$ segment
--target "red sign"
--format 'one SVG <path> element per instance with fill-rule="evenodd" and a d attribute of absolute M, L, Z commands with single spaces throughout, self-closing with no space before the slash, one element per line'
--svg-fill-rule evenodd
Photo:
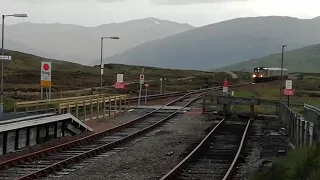
<path fill-rule="evenodd" d="M 140 79 L 144 79 L 144 75 L 140 75 Z"/>
<path fill-rule="evenodd" d="M 283 94 L 289 96 L 293 96 L 294 94 L 294 89 L 283 89 Z"/>
<path fill-rule="evenodd" d="M 145 87 L 149 87 L 149 84 L 147 83 L 145 83 Z"/>
<path fill-rule="evenodd" d="M 43 65 L 43 70 L 48 71 L 50 67 L 49 66 L 47 63 Z"/>
<path fill-rule="evenodd" d="M 114 87 L 117 89 L 124 89 L 125 87 L 125 82 L 115 82 L 113 86 Z"/>

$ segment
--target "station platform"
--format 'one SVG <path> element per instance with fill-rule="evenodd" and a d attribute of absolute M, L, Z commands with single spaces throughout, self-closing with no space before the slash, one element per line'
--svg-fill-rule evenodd
<path fill-rule="evenodd" d="M 0 155 L 5 154 L 16 151 L 27 146 L 31 146 L 36 144 L 40 144 L 51 139 L 59 138 L 60 137 L 76 135 L 85 132 L 93 131 L 93 129 L 88 126 L 70 113 L 63 114 L 47 113 L 40 114 L 20 113 L 11 113 L 0 115 Z"/>

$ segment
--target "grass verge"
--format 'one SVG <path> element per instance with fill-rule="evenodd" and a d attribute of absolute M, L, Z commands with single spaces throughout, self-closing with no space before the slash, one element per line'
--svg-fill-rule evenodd
<path fill-rule="evenodd" d="M 299 148 L 290 152 L 284 157 L 274 162 L 271 167 L 265 168 L 261 171 L 256 173 L 253 179 L 254 180 L 311 180 L 320 180 L 320 144 L 318 143 L 310 147 L 305 147 Z"/>

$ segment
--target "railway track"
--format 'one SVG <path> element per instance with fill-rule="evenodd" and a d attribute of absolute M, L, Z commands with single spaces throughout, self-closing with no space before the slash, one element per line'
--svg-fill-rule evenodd
<path fill-rule="evenodd" d="M 251 121 L 252 120 L 238 120 L 231 118 L 225 118 L 220 121 L 214 127 L 202 141 L 179 163 L 170 171 L 160 179 L 163 180 L 198 180 L 202 179 L 223 180 L 230 180 L 238 159 L 244 143 L 245 138 L 247 134 Z"/>
<path fill-rule="evenodd" d="M 156 114 L 161 108 L 155 110 L 129 122 L 114 128 L 110 130 L 88 136 L 81 139 L 63 144 L 47 149 L 16 158 L 5 162 L 0 162 L 0 180 L 9 179 L 21 180 L 28 179 L 33 179 L 46 176 L 54 172 L 63 170 L 63 168 L 87 158 L 89 158 L 108 151 L 112 150 L 125 141 L 131 140 L 166 122 L 175 115 L 182 109 L 201 97 L 203 92 L 198 93 L 192 92 L 194 93 L 188 93 L 166 104 L 166 106 L 172 105 L 182 100 L 187 100 L 183 105 L 181 109 L 174 112 L 166 116 L 167 117 L 156 116 Z"/>

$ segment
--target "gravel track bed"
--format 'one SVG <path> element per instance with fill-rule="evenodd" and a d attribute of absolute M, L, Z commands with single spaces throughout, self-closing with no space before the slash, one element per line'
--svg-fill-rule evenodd
<path fill-rule="evenodd" d="M 28 154 L 52 147 L 64 143 L 70 142 L 70 141 L 79 139 L 89 135 L 92 134 L 100 132 L 104 130 L 110 129 L 116 126 L 132 120 L 135 118 L 142 116 L 142 113 L 130 112 L 126 112 L 128 113 L 124 113 L 120 116 L 116 116 L 111 118 L 107 118 L 98 120 L 92 120 L 85 122 L 89 126 L 94 129 L 94 132 L 90 132 L 81 134 L 74 136 L 69 136 L 63 137 L 56 139 L 51 140 L 41 144 L 37 144 L 32 146 L 26 147 L 15 152 L 6 154 L 0 156 L 0 161 L 3 161 Z"/>
<path fill-rule="evenodd" d="M 283 150 L 287 151 L 291 149 L 291 144 L 288 137 L 283 135 L 281 129 L 283 126 L 279 121 L 273 118 L 267 118 L 259 117 L 252 123 L 250 132 L 247 137 L 243 151 L 241 161 L 243 162 L 237 166 L 237 169 L 232 179 L 239 180 L 244 180 L 251 179 L 256 171 L 260 169 L 261 167 L 270 165 L 275 158 L 282 155 L 278 150 Z"/>
<path fill-rule="evenodd" d="M 150 106 L 155 105 L 164 105 L 180 97 L 181 96 L 172 96 L 174 97 L 169 97 L 160 99 L 148 100 L 147 98 L 147 104 L 145 104 L 145 99 L 143 98 L 141 98 L 140 103 L 140 105 L 146 105 Z M 137 103 L 139 102 L 132 102 L 127 105 L 131 106 L 137 106 Z"/>
<path fill-rule="evenodd" d="M 108 118 L 110 117 L 98 119 L 92 120 L 85 122 L 85 123 L 93 129 L 94 129 L 95 133 L 97 133 L 105 130 L 110 129 L 121 124 L 128 122 L 136 118 L 140 117 L 145 113 L 137 112 L 126 112 L 114 117 Z"/>
<path fill-rule="evenodd" d="M 93 133 L 97 133 L 105 130 L 110 129 L 123 123 L 128 122 L 143 115 L 143 113 L 135 112 L 126 112 L 119 115 L 109 118 L 109 117 L 98 119 L 86 121 L 85 123 L 89 126 L 94 129 L 94 132 L 87 133 L 74 136 L 60 137 L 62 138 L 51 140 L 42 144 L 38 144 L 33 146 L 26 147 L 15 152 L 6 154 L 0 156 L 0 161 L 4 161 L 30 153 L 39 151 L 48 148 L 64 143 L 74 140 L 82 138 Z M 177 98 L 178 97 L 171 97 L 167 98 L 154 100 L 147 101 L 147 105 L 163 105 Z"/>
<path fill-rule="evenodd" d="M 59 178 L 46 178 L 46 179 L 69 180 L 75 179 L 80 180 L 90 180 L 88 179 L 103 180 L 111 179 L 114 180 L 122 180 L 131 179 L 144 180 L 159 179 L 178 163 L 184 157 L 182 155 L 188 146 L 194 142 L 198 142 L 207 134 L 206 130 L 214 121 L 205 121 L 206 118 L 197 114 L 183 114 L 175 117 L 159 128 L 134 141 L 129 142 L 122 146 L 125 149 L 120 149 L 118 153 L 115 153 L 107 157 L 101 156 L 101 158 L 93 160 L 84 167 Z M 192 106 L 199 106 L 200 101 L 198 101 Z"/>

